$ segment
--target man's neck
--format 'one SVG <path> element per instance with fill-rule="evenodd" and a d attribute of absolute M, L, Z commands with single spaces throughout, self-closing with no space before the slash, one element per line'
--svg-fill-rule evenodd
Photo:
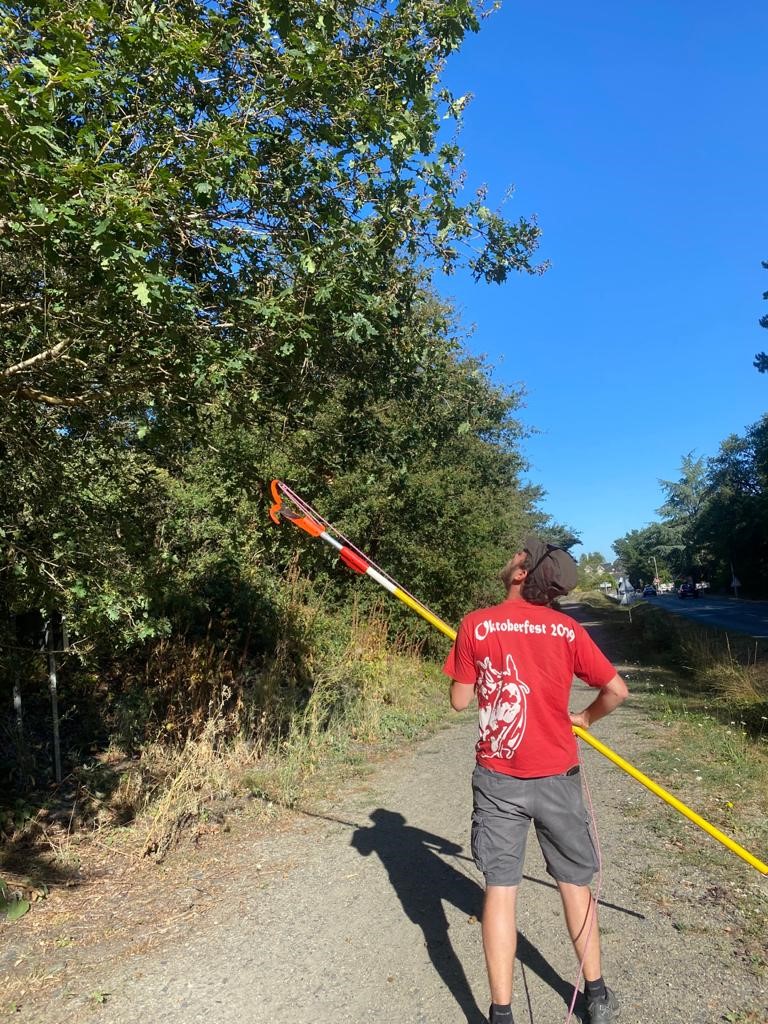
<path fill-rule="evenodd" d="M 512 584 L 507 592 L 506 601 L 520 601 L 524 600 L 522 593 L 522 585 Z"/>

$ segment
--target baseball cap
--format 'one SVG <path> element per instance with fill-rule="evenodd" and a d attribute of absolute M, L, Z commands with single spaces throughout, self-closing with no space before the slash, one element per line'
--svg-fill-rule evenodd
<path fill-rule="evenodd" d="M 544 542 L 531 534 L 524 539 L 523 548 L 529 555 L 532 563 L 524 588 L 543 597 L 548 601 L 567 595 L 577 583 L 577 564 L 574 558 L 564 549 Z"/>

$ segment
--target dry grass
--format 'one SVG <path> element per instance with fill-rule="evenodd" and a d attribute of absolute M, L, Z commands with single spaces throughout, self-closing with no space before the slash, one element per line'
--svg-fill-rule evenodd
<path fill-rule="evenodd" d="M 768 702 L 768 661 L 760 658 L 759 647 L 742 643 L 735 648 L 728 635 L 709 636 L 700 630 L 684 638 L 682 646 L 694 669 L 701 678 L 704 685 L 709 687 L 725 700 L 738 705 L 745 705 Z"/>
<path fill-rule="evenodd" d="M 606 623 L 628 657 L 632 657 L 651 682 L 651 672 L 659 677 L 660 685 L 671 672 L 677 692 L 694 708 L 705 708 L 726 723 L 735 720 L 741 722 L 750 735 L 759 741 L 768 734 L 768 650 L 765 644 L 748 638 L 714 629 L 708 629 L 641 602 L 631 608 L 622 608 L 599 593 L 579 595 Z"/>
<path fill-rule="evenodd" d="M 361 768 L 373 748 L 416 737 L 443 719 L 447 712 L 443 682 L 437 670 L 420 659 L 418 647 L 404 637 L 389 638 L 387 620 L 380 608 L 364 615 L 354 609 L 346 645 L 328 659 L 316 677 L 306 704 L 295 709 L 283 730 L 252 771 L 244 779 L 244 783 L 255 795 L 284 806 L 294 806 L 300 801 L 324 790 L 340 768 Z"/>
<path fill-rule="evenodd" d="M 653 744 L 637 758 L 638 766 L 724 832 L 763 860 L 768 846 L 768 693 L 765 651 L 745 639 L 736 639 L 677 620 L 643 603 L 632 608 L 632 624 L 627 611 L 595 594 L 588 601 L 610 641 L 617 642 L 632 662 L 632 689 L 652 716 L 663 721 L 664 730 L 655 729 Z M 624 810 L 635 820 L 644 820 L 663 842 L 675 848 L 675 857 L 693 869 L 712 864 L 736 882 L 718 897 L 722 915 L 731 916 L 739 935 L 739 957 L 757 976 L 766 972 L 766 900 L 757 873 L 715 842 L 690 842 L 689 828 L 682 818 L 633 806 Z M 652 864 L 637 880 L 642 889 L 653 895 L 656 869 Z M 751 1021 L 752 1015 L 726 1014 L 722 1020 Z"/>
<path fill-rule="evenodd" d="M 269 804 L 291 807 L 327 789 L 343 771 L 362 770 L 372 751 L 421 734 L 444 718 L 447 712 L 442 676 L 420 658 L 418 647 L 403 636 L 391 639 L 383 607 L 363 612 L 354 606 L 341 642 L 327 643 L 328 627 L 317 605 L 309 603 L 297 582 L 291 612 L 293 631 L 281 642 L 271 663 L 233 698 L 231 672 L 226 663 L 223 678 L 197 682 L 195 708 L 203 692 L 210 698 L 203 726 L 180 743 L 178 716 L 155 742 L 145 745 L 138 760 L 123 763 L 119 782 L 102 809 L 100 823 L 107 827 L 134 820 L 136 829 L 143 837 L 143 853 L 160 862 L 190 827 L 197 827 L 201 820 L 223 820 L 227 802 L 249 793 Z M 320 658 L 310 641 L 316 631 L 327 640 Z M 120 762 L 121 751 L 110 751 L 112 762 Z"/>
<path fill-rule="evenodd" d="M 5 866 L 36 857 L 40 876 L 61 877 L 77 868 L 84 841 L 161 861 L 184 836 L 195 835 L 203 825 L 222 825 L 229 810 L 256 796 L 268 811 L 269 804 L 290 807 L 330 790 L 342 775 L 363 771 L 375 753 L 423 734 L 448 716 L 444 682 L 437 668 L 421 659 L 419 647 L 405 636 L 391 636 L 386 604 L 364 608 L 354 604 L 346 615 L 332 614 L 298 575 L 289 582 L 280 636 L 271 658 L 257 665 L 207 642 L 159 642 L 140 674 L 124 682 L 124 692 L 138 695 L 138 703 L 126 705 L 122 728 L 109 748 L 80 766 L 42 807 L 34 808 L 6 839 Z M 142 734 L 142 717 L 155 725 L 152 739 L 137 743 L 131 738 Z M 143 692 L 161 693 L 153 706 L 140 704 Z"/>
<path fill-rule="evenodd" d="M 242 741 L 226 741 L 230 727 L 225 716 L 220 710 L 213 713 L 198 737 L 188 740 L 181 749 L 176 750 L 157 744 L 145 750 L 143 771 L 158 780 L 153 789 L 147 790 L 128 773 L 124 776 L 118 789 L 118 799 L 140 801 L 144 806 L 144 812 L 136 824 L 144 835 L 143 853 L 161 861 L 188 825 L 218 815 L 211 807 L 238 795 L 238 780 L 246 768 L 257 760 L 257 755 L 252 745 Z"/>

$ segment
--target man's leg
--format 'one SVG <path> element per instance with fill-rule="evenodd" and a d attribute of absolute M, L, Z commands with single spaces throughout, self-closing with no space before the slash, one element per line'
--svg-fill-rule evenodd
<path fill-rule="evenodd" d="M 590 1024 L 613 1024 L 619 1017 L 619 1005 L 615 994 L 606 986 L 601 973 L 600 938 L 595 906 L 589 885 L 597 865 L 597 859 L 585 816 L 578 771 L 540 780 L 538 806 L 541 812 L 536 821 L 537 833 L 549 872 L 557 881 L 562 900 L 568 930 L 585 977 L 585 996 Z M 579 882 L 564 882 L 563 878 L 577 879 Z"/>
<path fill-rule="evenodd" d="M 515 909 L 517 892 L 522 877 L 526 840 L 531 818 L 528 799 L 532 792 L 528 781 L 497 773 L 478 766 L 473 775 L 474 805 L 472 827 L 472 852 L 476 865 L 485 877 L 486 887 L 482 923 L 482 935 L 492 1002 L 489 1017 L 491 1024 L 512 1024 L 511 1004 L 513 969 L 517 940 Z"/>
<path fill-rule="evenodd" d="M 558 882 L 568 928 L 579 962 L 583 962 L 583 972 L 585 979 L 584 995 L 590 1024 L 614 1024 L 620 1016 L 619 1004 L 615 993 L 606 986 L 601 971 L 599 930 L 593 898 L 589 887 L 562 882 Z"/>
<path fill-rule="evenodd" d="M 601 964 L 599 931 L 596 912 L 590 887 L 561 882 L 557 882 L 562 901 L 567 926 L 579 962 L 583 961 L 583 972 L 586 981 L 595 981 L 601 977 Z"/>
<path fill-rule="evenodd" d="M 515 911 L 518 886 L 508 886 L 488 885 L 485 894 L 482 922 L 482 936 L 492 1001 L 499 1006 L 510 1004 L 512 995 L 513 971 L 517 940 L 516 919 Z"/>

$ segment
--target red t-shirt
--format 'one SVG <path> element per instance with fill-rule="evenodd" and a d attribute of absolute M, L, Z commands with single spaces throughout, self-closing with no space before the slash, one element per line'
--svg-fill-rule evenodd
<path fill-rule="evenodd" d="M 470 613 L 461 621 L 455 643 L 446 660 L 443 671 L 458 682 L 475 686 L 479 709 L 479 737 L 476 748 L 477 763 L 500 773 L 526 778 L 561 774 L 578 762 L 577 748 L 568 713 L 570 690 L 574 675 L 593 687 L 604 687 L 617 673 L 581 625 L 561 612 L 517 599 Z"/>

